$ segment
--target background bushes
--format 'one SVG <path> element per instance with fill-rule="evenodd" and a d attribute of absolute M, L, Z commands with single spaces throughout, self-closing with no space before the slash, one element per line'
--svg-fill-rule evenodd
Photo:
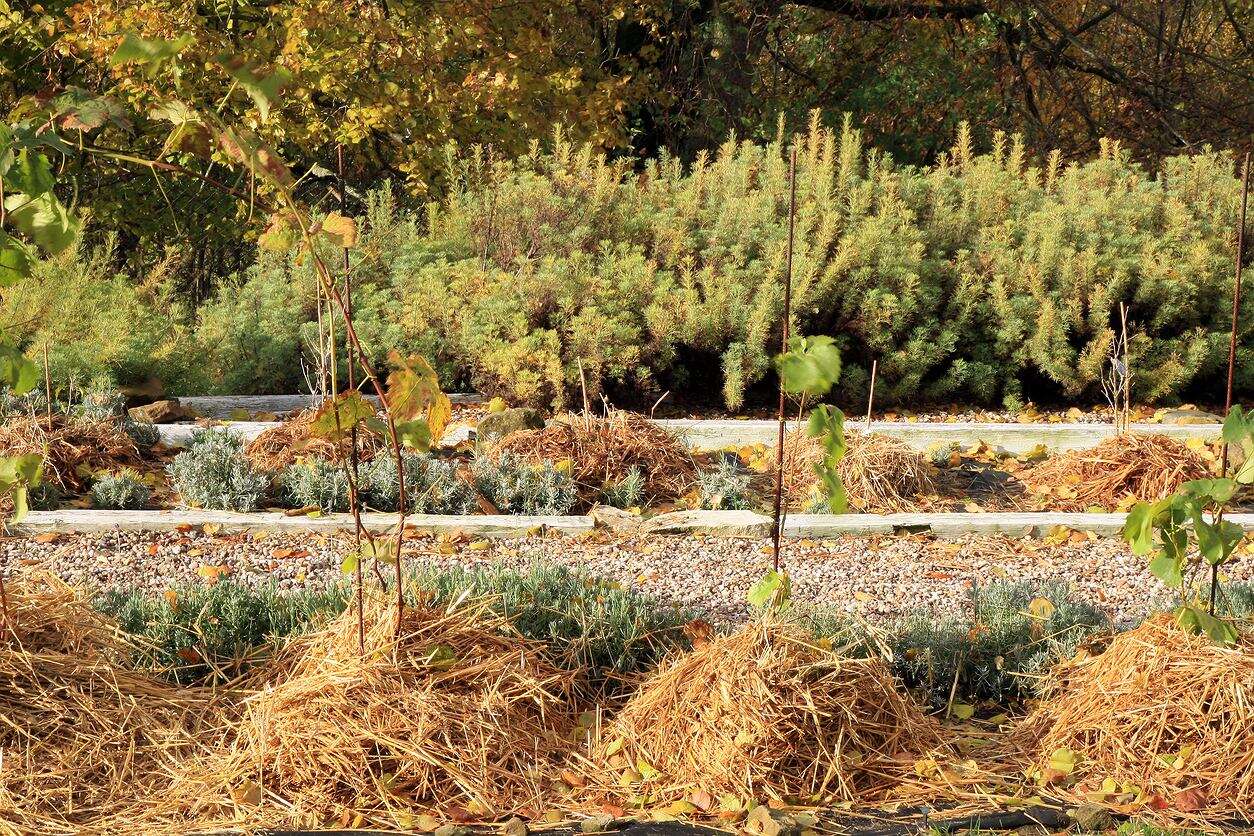
<path fill-rule="evenodd" d="M 959 400 L 1016 405 L 1026 398 L 1101 401 L 1099 378 L 1122 300 L 1130 306 L 1135 397 L 1149 402 L 1196 395 L 1217 382 L 1224 361 L 1238 185 L 1228 154 L 1171 157 L 1152 175 L 1111 142 L 1092 160 L 1029 159 L 1018 141 L 998 135 L 988 151 L 977 154 L 964 127 L 951 151 L 930 168 L 904 167 L 865 145 L 858 130 L 813 125 L 797 139 L 799 155 L 795 327 L 808 334 L 828 333 L 839 339 L 847 363 L 836 401 L 864 398 L 871 360 L 879 360 L 881 403 Z M 787 222 L 787 150 L 780 138 L 769 144 L 730 141 L 686 167 L 664 153 L 635 170 L 557 138 L 517 161 L 490 161 L 477 151 L 447 153 L 449 197 L 417 214 L 399 212 L 386 188 L 370 197 L 367 228 L 352 265 L 363 340 L 378 360 L 391 348 L 427 354 L 450 387 L 472 386 L 515 402 L 562 407 L 578 396 L 581 362 L 592 399 L 604 391 L 620 402 L 648 401 L 662 392 L 719 400 L 735 411 L 768 376 L 777 333 Z M 166 337 L 192 342 L 205 372 L 166 381 L 172 389 L 240 392 L 302 388 L 301 358 L 314 315 L 312 278 L 296 255 L 263 254 L 258 263 L 201 309 L 194 333 Z M 1254 367 L 1246 350 L 1238 361 L 1240 391 L 1254 393 Z M 105 365 L 134 373 L 129 361 L 111 359 Z M 1248 305 L 1241 318 L 1247 336 L 1254 318 Z"/>

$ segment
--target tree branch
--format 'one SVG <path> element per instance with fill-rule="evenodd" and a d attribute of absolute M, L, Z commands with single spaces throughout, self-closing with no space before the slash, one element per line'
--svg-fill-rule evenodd
<path fill-rule="evenodd" d="M 789 4 L 831 12 L 859 21 L 881 21 L 901 18 L 962 20 L 975 18 L 987 13 L 989 9 L 984 2 L 931 3 L 921 2 L 902 2 L 868 3 L 857 0 L 786 0 Z"/>

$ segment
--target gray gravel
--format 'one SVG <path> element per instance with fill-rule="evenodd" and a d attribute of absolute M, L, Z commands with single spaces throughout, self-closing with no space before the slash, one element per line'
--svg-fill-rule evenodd
<path fill-rule="evenodd" d="M 1117 620 L 1138 618 L 1167 592 L 1146 570 L 1144 559 L 1133 556 L 1121 541 L 1074 535 L 1064 544 L 990 536 L 948 540 L 911 536 L 788 542 L 782 560 L 792 579 L 794 601 L 801 605 L 833 606 L 880 623 L 918 611 L 954 612 L 969 604 L 971 586 L 998 580 L 1065 581 Z M 286 590 L 341 581 L 340 560 L 351 544 L 339 535 L 210 535 L 197 528 L 183 533 L 125 532 L 0 540 L 0 563 L 8 573 L 24 565 L 49 569 L 73 584 L 96 589 L 138 586 L 159 592 L 179 584 L 212 582 L 217 575 L 253 583 L 275 583 Z M 770 568 L 770 542 L 687 536 L 631 537 L 598 531 L 586 538 L 540 537 L 502 541 L 411 539 L 405 553 L 411 565 L 470 565 L 497 562 L 519 567 L 535 562 L 557 562 L 633 586 L 666 600 L 700 608 L 719 621 L 744 618 L 746 590 Z M 1252 575 L 1248 562 L 1237 562 L 1228 573 L 1233 580 L 1249 580 Z"/>

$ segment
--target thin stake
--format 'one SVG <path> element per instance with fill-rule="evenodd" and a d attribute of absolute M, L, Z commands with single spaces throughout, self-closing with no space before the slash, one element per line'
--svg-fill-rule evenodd
<path fill-rule="evenodd" d="M 354 574 L 358 617 L 357 622 L 360 654 L 364 656 L 365 652 L 364 601 L 364 586 L 363 569 L 361 564 L 362 526 L 360 514 L 358 437 L 357 426 L 355 421 L 350 429 L 350 472 L 349 476 L 350 504 L 353 510 L 355 547 L 357 556 Z M 344 311 L 348 327 L 353 328 L 352 287 L 350 269 L 350 256 L 347 246 L 342 251 L 342 264 L 344 272 Z M 344 160 L 342 144 L 337 144 L 337 163 L 339 186 L 339 212 L 346 217 L 346 185 L 344 175 Z M 349 392 L 355 391 L 355 351 L 350 341 L 347 346 L 347 386 Z"/>
<path fill-rule="evenodd" d="M 1234 287 L 1224 413 L 1225 419 L 1232 406 L 1242 279 L 1244 252 L 1244 236 L 1246 224 L 1250 171 L 1250 152 L 1246 151 L 1244 157 L 1242 171 L 1242 189 L 1236 247 Z M 1213 616 L 1218 590 L 1218 565 L 1212 565 L 1209 598 L 1209 611 Z M 1228 444 L 1225 440 L 1222 446 L 1221 467 L 1221 478 L 1227 477 L 1229 454 Z M 1221 506 L 1216 516 L 1218 522 L 1222 521 L 1223 509 Z"/>
<path fill-rule="evenodd" d="M 583 367 L 581 358 L 577 358 L 577 362 L 581 385 L 583 407 L 583 411 L 585 418 L 589 413 L 589 406 L 585 373 Z"/>
<path fill-rule="evenodd" d="M 51 422 L 52 416 L 52 395 L 48 349 L 48 344 L 46 341 L 43 346 L 43 357 L 46 395 L 46 411 L 49 422 Z"/>
<path fill-rule="evenodd" d="M 791 280 L 792 276 L 796 202 L 796 148 L 792 147 L 790 155 L 789 174 L 789 186 L 790 190 L 784 290 L 784 308 L 781 338 L 781 354 L 788 351 L 791 310 Z M 778 572 L 780 567 L 780 549 L 783 519 L 782 497 L 783 487 L 783 455 L 785 436 L 785 417 L 786 397 L 781 377 L 779 391 L 776 475 L 774 500 L 772 562 L 773 571 Z"/>
<path fill-rule="evenodd" d="M 871 429 L 873 401 L 874 397 L 877 372 L 877 359 L 873 359 L 873 361 L 870 378 L 870 384 L 865 425 L 868 433 Z"/>
<path fill-rule="evenodd" d="M 1130 429 L 1130 387 L 1131 373 L 1129 353 L 1127 318 L 1127 305 L 1121 301 L 1120 306 L 1123 357 L 1124 361 L 1123 390 L 1123 408 L 1121 421 L 1122 429 L 1118 431 L 1121 435 Z"/>

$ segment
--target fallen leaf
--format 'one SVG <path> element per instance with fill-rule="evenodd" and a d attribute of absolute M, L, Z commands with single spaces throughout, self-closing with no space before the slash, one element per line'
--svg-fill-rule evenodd
<path fill-rule="evenodd" d="M 49 544 L 57 541 L 62 538 L 62 534 L 59 532 L 48 532 L 36 536 L 34 539 L 36 543 L 45 544 Z"/>

